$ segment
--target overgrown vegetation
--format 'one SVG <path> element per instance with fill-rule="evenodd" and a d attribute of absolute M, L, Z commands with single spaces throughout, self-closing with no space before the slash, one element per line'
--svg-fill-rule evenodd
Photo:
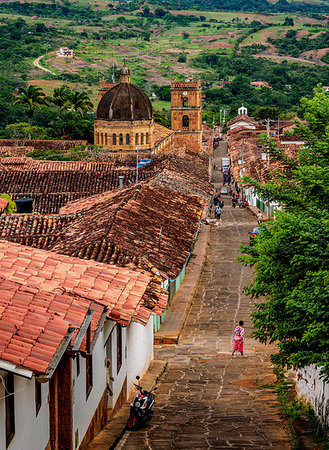
<path fill-rule="evenodd" d="M 296 392 L 294 383 L 289 380 L 285 370 L 275 365 L 274 371 L 276 378 L 276 383 L 269 387 L 273 387 L 276 393 L 279 404 L 280 412 L 287 422 L 288 430 L 293 450 L 299 450 L 306 447 L 303 444 L 303 439 L 307 438 L 312 440 L 311 444 L 318 444 L 322 450 L 329 449 L 329 445 L 325 431 L 321 423 L 315 414 L 313 409 L 310 405 L 306 405 L 296 398 Z"/>
<path fill-rule="evenodd" d="M 290 367 L 299 368 L 314 364 L 320 367 L 322 375 L 329 381 L 329 332 L 328 328 L 329 308 L 329 208 L 327 200 L 329 193 L 329 98 L 319 86 L 312 99 L 302 99 L 301 103 L 307 123 L 298 125 L 297 133 L 305 139 L 305 145 L 299 150 L 298 155 L 289 157 L 270 138 L 263 142 L 269 150 L 271 160 L 277 162 L 280 168 L 272 172 L 270 182 L 263 184 L 246 176 L 244 182 L 256 189 L 260 197 L 265 201 L 274 201 L 284 205 L 284 211 L 277 213 L 275 219 L 264 227 L 264 231 L 257 236 L 253 246 L 245 246 L 241 248 L 241 262 L 255 268 L 255 278 L 246 289 L 247 294 L 256 300 L 256 310 L 252 315 L 256 338 L 265 343 L 276 342 L 279 352 L 272 356 L 272 360 L 281 367 Z"/>

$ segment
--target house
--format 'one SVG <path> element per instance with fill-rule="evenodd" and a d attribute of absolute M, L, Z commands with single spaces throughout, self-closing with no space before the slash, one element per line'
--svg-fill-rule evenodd
<path fill-rule="evenodd" d="M 238 127 L 241 127 L 252 130 L 255 130 L 257 125 L 258 125 L 252 118 L 248 116 L 247 111 L 247 107 L 246 109 L 243 105 L 239 108 L 238 112 L 238 116 L 234 118 L 227 123 L 227 127 L 228 127 L 230 131 Z"/>
<path fill-rule="evenodd" d="M 60 208 L 70 201 L 83 198 L 110 190 L 119 188 L 121 175 L 124 186 L 131 185 L 136 179 L 136 171 L 135 166 L 121 170 L 116 168 L 113 163 L 105 162 L 86 162 L 76 161 L 72 162 L 52 161 L 37 161 L 30 158 L 12 158 L 1 158 L 0 165 L 0 192 L 5 192 L 10 195 L 13 200 L 26 197 L 34 199 L 34 211 L 43 214 L 55 214 L 59 212 Z M 143 181 L 155 174 L 147 166 L 139 171 L 139 179 Z"/>
<path fill-rule="evenodd" d="M 89 442 L 106 422 L 107 414 L 127 398 L 134 376 L 145 372 L 153 355 L 153 314 L 161 314 L 166 307 L 167 295 L 161 288 L 159 278 L 149 273 L 73 258 L 0 240 L 0 448 L 20 449 L 59 448 L 72 449 Z"/>
<path fill-rule="evenodd" d="M 67 47 L 62 47 L 58 50 L 60 51 L 56 51 L 56 55 L 57 57 L 66 58 L 72 58 L 75 54 L 73 50 L 71 50 Z"/>
<path fill-rule="evenodd" d="M 267 82 L 261 81 L 254 81 L 249 84 L 251 85 L 258 88 L 264 87 L 268 88 L 272 88 Z"/>

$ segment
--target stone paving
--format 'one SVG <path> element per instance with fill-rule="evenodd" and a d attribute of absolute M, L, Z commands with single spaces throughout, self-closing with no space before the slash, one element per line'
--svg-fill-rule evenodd
<path fill-rule="evenodd" d="M 245 209 L 233 209 L 230 205 L 225 207 L 222 215 L 223 225 L 211 229 L 206 262 L 185 327 L 177 345 L 163 345 L 155 348 L 155 359 L 168 361 L 167 369 L 161 377 L 156 397 L 155 414 L 148 428 L 135 432 L 127 432 L 116 448 L 131 449 L 198 449 L 217 448 L 242 449 L 250 448 L 259 449 L 269 448 L 282 450 L 291 448 L 283 420 L 279 416 L 275 393 L 265 385 L 275 381 L 268 356 L 273 349 L 262 345 L 251 338 L 251 323 L 248 317 L 252 310 L 252 302 L 242 294 L 242 288 L 249 283 L 252 274 L 250 269 L 244 267 L 236 262 L 238 245 L 248 241 L 248 232 L 255 223 L 255 217 Z M 246 329 L 245 352 L 248 357 L 243 359 L 239 354 L 234 358 L 230 357 L 234 327 L 239 320 L 244 320 Z"/>

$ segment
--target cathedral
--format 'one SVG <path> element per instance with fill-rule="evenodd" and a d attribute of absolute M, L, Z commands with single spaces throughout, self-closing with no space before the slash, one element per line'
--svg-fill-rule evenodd
<path fill-rule="evenodd" d="M 116 83 L 106 83 L 104 79 L 100 80 L 99 93 L 99 101 L 94 128 L 94 142 L 110 152 L 122 154 L 134 153 L 137 149 L 145 154 L 158 153 L 160 148 L 163 154 L 173 148 L 184 147 L 191 151 L 200 152 L 202 148 L 202 131 L 201 80 L 180 82 L 173 81 L 171 88 L 171 129 L 166 128 L 154 122 L 152 103 L 146 94 L 138 87 L 131 83 L 129 68 L 124 64 L 120 72 L 120 81 Z"/>

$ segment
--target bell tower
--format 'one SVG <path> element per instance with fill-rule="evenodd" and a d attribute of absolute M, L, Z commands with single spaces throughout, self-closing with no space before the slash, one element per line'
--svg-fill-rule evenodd
<path fill-rule="evenodd" d="M 171 128 L 175 133 L 174 138 L 176 147 L 186 147 L 187 150 L 198 152 L 202 151 L 202 120 L 201 87 L 201 83 L 200 79 L 195 81 L 188 79 L 187 81 L 181 82 L 173 81 L 171 88 Z"/>

